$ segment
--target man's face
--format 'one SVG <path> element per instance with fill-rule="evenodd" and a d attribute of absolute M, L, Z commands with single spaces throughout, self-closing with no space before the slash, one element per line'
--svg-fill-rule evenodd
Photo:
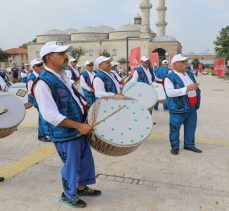
<path fill-rule="evenodd" d="M 48 67 L 57 68 L 55 69 L 60 71 L 63 69 L 68 65 L 68 60 L 69 62 L 68 57 L 66 51 L 62 52 L 54 53 L 50 53 L 48 56 L 47 54 L 47 65 Z"/>
<path fill-rule="evenodd" d="M 30 70 L 30 66 L 28 65 L 26 65 L 25 68 L 26 70 Z"/>
<path fill-rule="evenodd" d="M 183 60 L 185 61 L 178 61 L 175 63 L 174 64 L 174 69 L 178 71 L 179 72 L 185 72 L 185 71 L 187 68 L 187 60 Z"/>
<path fill-rule="evenodd" d="M 100 69 L 108 72 L 109 70 L 110 72 L 111 66 L 111 61 L 109 60 L 107 61 L 102 62 L 99 66 Z"/>
<path fill-rule="evenodd" d="M 71 64 L 72 67 L 76 68 L 77 62 L 78 61 L 72 61 Z"/>
<path fill-rule="evenodd" d="M 141 61 L 142 65 L 144 68 L 148 68 L 149 66 L 149 60 L 147 61 Z"/>
<path fill-rule="evenodd" d="M 43 68 L 43 63 L 41 63 L 34 65 L 33 68 L 36 73 L 39 74 L 42 72 Z"/>
<path fill-rule="evenodd" d="M 111 67 L 111 70 L 117 70 L 117 65 L 115 65 Z"/>
<path fill-rule="evenodd" d="M 94 65 L 95 64 L 91 63 L 87 65 L 86 68 L 88 71 L 92 72 L 93 70 Z"/>

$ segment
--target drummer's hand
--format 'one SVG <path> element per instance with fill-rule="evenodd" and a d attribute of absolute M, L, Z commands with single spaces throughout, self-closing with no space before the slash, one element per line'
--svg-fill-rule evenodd
<path fill-rule="evenodd" d="M 93 127 L 90 125 L 81 123 L 80 125 L 79 123 L 79 127 L 76 129 L 78 129 L 80 133 L 85 134 L 83 135 L 90 134 L 92 131 Z"/>
<path fill-rule="evenodd" d="M 91 92 L 93 93 L 94 91 L 95 90 L 91 88 L 90 91 Z"/>
<path fill-rule="evenodd" d="M 195 83 L 193 84 L 189 84 L 191 85 L 187 86 L 187 93 L 189 91 L 193 91 L 198 89 L 199 87 L 199 83 Z"/>
<path fill-rule="evenodd" d="M 125 98 L 125 95 L 124 95 L 120 93 L 116 94 L 112 97 L 117 98 Z"/>

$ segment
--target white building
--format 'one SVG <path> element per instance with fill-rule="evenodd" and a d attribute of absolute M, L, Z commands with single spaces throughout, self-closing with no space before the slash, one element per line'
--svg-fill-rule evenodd
<path fill-rule="evenodd" d="M 158 52 L 161 58 L 172 56 L 176 54 L 181 53 L 182 49 L 181 43 L 173 37 L 166 34 L 166 24 L 165 19 L 166 13 L 165 0 L 158 0 L 158 5 L 157 9 L 158 17 L 158 22 L 156 23 L 157 29 L 157 33 L 153 32 L 150 27 L 150 13 L 152 6 L 149 0 L 141 0 L 139 7 L 141 12 L 134 19 L 134 24 L 127 24 L 115 29 L 112 27 L 104 25 L 95 27 L 88 26 L 78 30 L 73 28 L 63 31 L 55 29 L 56 30 L 50 30 L 37 36 L 37 43 L 30 44 L 28 47 L 28 54 L 29 60 L 39 56 L 39 52 L 42 45 L 46 42 L 55 40 L 63 42 L 66 45 L 71 45 L 78 48 L 81 47 L 88 52 L 80 58 L 80 63 L 83 63 L 87 60 L 94 60 L 105 50 L 109 52 L 114 60 L 118 61 L 118 60 L 123 58 L 127 60 L 127 54 L 129 58 L 129 49 L 136 47 L 141 47 L 141 54 L 147 55 L 152 52 Z"/>

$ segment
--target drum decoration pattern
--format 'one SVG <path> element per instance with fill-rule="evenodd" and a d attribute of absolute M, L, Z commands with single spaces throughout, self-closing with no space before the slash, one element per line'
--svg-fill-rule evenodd
<path fill-rule="evenodd" d="M 14 84 L 9 87 L 8 92 L 16 96 L 23 102 L 26 109 L 28 109 L 32 107 L 33 106 L 29 103 L 28 102 L 28 95 L 26 85 L 27 84 L 19 82 Z"/>
<path fill-rule="evenodd" d="M 17 128 L 17 127 L 23 120 L 25 116 L 25 108 L 22 102 L 15 96 L 11 94 L 0 92 L 0 138 L 6 137 L 7 136 L 14 132 Z"/>
<path fill-rule="evenodd" d="M 166 101 L 166 97 L 164 89 L 162 84 L 153 82 L 152 85 L 156 91 L 158 96 L 158 102 L 161 103 L 165 103 Z"/>
<path fill-rule="evenodd" d="M 137 100 L 143 104 L 143 105 L 149 109 L 150 108 L 155 105 L 158 99 L 156 90 L 151 86 L 145 83 L 139 82 L 130 82 L 126 84 L 123 89 L 123 94 L 126 96 L 131 97 Z"/>
<path fill-rule="evenodd" d="M 90 135 L 89 140 L 90 145 L 96 150 L 104 154 L 114 156 L 118 156 L 125 155 L 133 151 L 138 148 L 143 141 L 149 136 L 152 130 L 152 118 L 148 110 L 142 104 L 135 100 L 130 98 L 124 98 L 116 99 L 112 97 L 107 98 L 109 99 L 99 99 L 90 107 L 88 115 L 88 124 L 94 124 L 101 120 L 126 104 L 126 107 L 121 110 L 114 115 L 94 128 L 94 132 Z"/>

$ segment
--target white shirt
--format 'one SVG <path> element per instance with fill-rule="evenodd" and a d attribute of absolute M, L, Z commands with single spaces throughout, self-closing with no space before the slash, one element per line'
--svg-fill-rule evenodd
<path fill-rule="evenodd" d="M 179 89 L 175 89 L 172 82 L 171 82 L 169 78 L 165 78 L 164 85 L 166 93 L 168 97 L 174 97 L 183 96 L 187 94 L 188 94 L 188 97 L 195 97 L 197 95 L 196 92 L 197 91 L 188 91 L 187 93 L 187 86 L 191 84 L 193 84 L 193 82 L 186 72 L 185 73 L 185 74 L 177 72 L 178 71 L 174 70 L 174 73 L 178 75 L 184 83 L 185 87 Z"/>
<path fill-rule="evenodd" d="M 34 82 L 35 81 L 29 80 L 27 83 L 28 96 L 29 95 L 31 94 L 31 89 Z M 35 72 L 37 71 L 33 71 L 33 72 L 37 79 L 38 75 L 39 77 L 38 73 Z M 28 75 L 29 76 L 31 73 Z"/>
<path fill-rule="evenodd" d="M 116 94 L 111 92 L 106 92 L 104 85 L 104 82 L 98 77 L 97 76 L 94 80 L 93 84 L 95 92 L 95 96 L 99 98 L 106 96 L 112 96 Z M 104 71 L 102 71 L 106 74 L 114 81 L 118 94 L 120 91 L 120 85 L 118 81 L 111 75 L 113 74 L 109 74 Z M 98 70 L 101 71 L 103 70 Z"/>
<path fill-rule="evenodd" d="M 85 89 L 89 91 L 92 89 L 87 85 L 87 83 L 85 81 L 85 79 L 82 74 L 80 77 L 80 86 Z M 93 71 L 91 72 L 87 70 L 86 70 L 89 75 L 89 77 L 92 85 L 93 81 L 93 80 L 96 75 L 97 74 Z"/>
<path fill-rule="evenodd" d="M 7 88 L 7 84 L 6 83 L 0 75 L 0 86 L 1 88 L 0 91 L 1 89 L 4 90 Z"/>
<path fill-rule="evenodd" d="M 119 82 L 122 80 L 122 79 L 118 73 L 114 70 L 110 70 L 117 78 Z"/>
<path fill-rule="evenodd" d="M 53 98 L 51 89 L 49 87 L 43 80 L 39 80 L 36 84 L 34 88 L 34 94 L 39 107 L 39 110 L 44 119 L 51 124 L 56 126 L 62 122 L 63 120 L 67 118 L 67 117 L 61 114 L 60 113 L 55 102 Z M 60 79 L 67 87 L 70 91 L 73 97 L 78 104 L 81 109 L 81 110 L 83 114 L 84 112 L 83 108 L 79 100 L 75 95 L 72 88 L 72 83 L 63 71 L 61 74 L 57 74 L 56 72 L 51 69 L 47 67 L 45 67 L 46 70 L 52 73 Z"/>
<path fill-rule="evenodd" d="M 80 74 L 77 68 L 74 68 L 70 65 L 69 65 L 72 69 L 76 75 L 77 78 L 80 77 Z M 70 70 L 65 70 L 67 77 L 71 79 L 72 77 L 72 71 Z"/>
<path fill-rule="evenodd" d="M 142 66 L 141 66 L 143 69 L 148 79 L 150 85 L 151 83 L 152 85 L 152 76 L 148 67 L 147 69 Z M 138 80 L 138 76 L 139 78 L 138 73 L 135 69 L 133 76 L 131 80 L 131 82 L 137 82 Z"/>
<path fill-rule="evenodd" d="M 27 77 L 27 71 L 28 70 L 24 69 L 26 72 L 25 73 L 21 71 L 21 78 L 23 78 Z"/>

